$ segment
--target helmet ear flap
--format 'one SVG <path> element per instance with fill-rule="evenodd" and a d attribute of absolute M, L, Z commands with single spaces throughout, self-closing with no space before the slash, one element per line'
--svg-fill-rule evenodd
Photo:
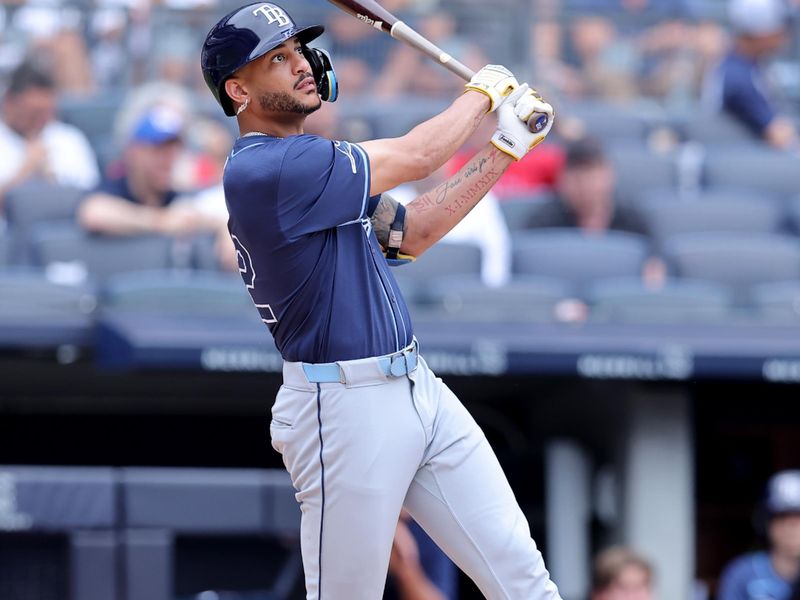
<path fill-rule="evenodd" d="M 317 86 L 317 91 L 320 95 L 321 99 L 328 102 L 334 102 L 338 96 L 338 83 L 334 69 L 329 55 L 327 51 L 321 49 L 308 47 L 304 45 L 302 49 L 303 54 L 311 67 L 313 76 Z"/>

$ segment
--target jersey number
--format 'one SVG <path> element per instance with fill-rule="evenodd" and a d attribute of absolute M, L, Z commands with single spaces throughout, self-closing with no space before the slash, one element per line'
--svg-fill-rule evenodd
<path fill-rule="evenodd" d="M 237 259 L 240 274 L 261 316 L 262 320 L 265 324 L 270 324 L 277 323 L 277 319 L 270 305 L 271 304 L 259 304 L 256 300 L 254 294 L 255 288 L 256 274 L 250 253 L 236 236 L 232 235 L 231 237 L 236 249 Z"/>

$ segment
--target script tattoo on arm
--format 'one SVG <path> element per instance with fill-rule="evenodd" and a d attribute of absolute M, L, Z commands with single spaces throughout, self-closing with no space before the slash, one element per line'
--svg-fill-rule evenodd
<path fill-rule="evenodd" d="M 512 162 L 511 158 L 490 144 L 474 156 L 460 171 L 433 189 L 415 199 L 406 207 L 414 224 L 408 231 L 405 239 L 413 243 L 415 238 L 424 240 L 420 245 L 425 249 L 440 239 L 465 217 L 486 194 L 501 176 Z"/>
<path fill-rule="evenodd" d="M 371 218 L 372 227 L 378 241 L 383 248 L 388 247 L 390 227 L 394 221 L 399 203 L 387 194 L 382 194 L 377 206 Z M 404 222 L 404 234 L 408 225 Z"/>

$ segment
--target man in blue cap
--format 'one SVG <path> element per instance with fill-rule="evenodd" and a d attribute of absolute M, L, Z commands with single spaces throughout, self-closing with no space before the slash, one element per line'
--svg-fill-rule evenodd
<path fill-rule="evenodd" d="M 111 235 L 127 235 L 150 234 L 176 235 L 189 234 L 200 231 L 215 231 L 222 225 L 218 219 L 211 218 L 186 205 L 173 206 L 172 203 L 178 195 L 172 186 L 173 167 L 182 149 L 183 118 L 178 112 L 167 107 L 155 106 L 146 111 L 134 125 L 122 157 L 122 174 L 106 179 L 81 204 L 78 213 L 79 223 L 89 231 Z"/>
<path fill-rule="evenodd" d="M 770 549 L 744 555 L 733 560 L 726 568 L 721 576 L 718 600 L 788 600 L 792 592 L 792 585 L 800 573 L 800 469 L 778 472 L 768 481 L 764 509 L 767 521 L 766 532 Z"/>

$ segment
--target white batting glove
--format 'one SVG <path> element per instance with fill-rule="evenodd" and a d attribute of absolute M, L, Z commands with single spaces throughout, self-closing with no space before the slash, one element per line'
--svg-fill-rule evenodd
<path fill-rule="evenodd" d="M 512 73 L 506 68 L 500 65 L 490 65 L 484 67 L 474 75 L 470 81 L 464 86 L 468 89 L 480 92 L 488 96 L 491 103 L 488 112 L 493 112 L 509 95 L 518 86 L 518 82 Z"/>
<path fill-rule="evenodd" d="M 500 150 L 518 160 L 522 159 L 529 151 L 544 140 L 552 127 L 554 120 L 554 114 L 552 106 L 546 102 L 534 91 L 526 83 L 515 89 L 501 105 L 498 111 L 498 128 L 491 140 L 492 144 Z"/>

